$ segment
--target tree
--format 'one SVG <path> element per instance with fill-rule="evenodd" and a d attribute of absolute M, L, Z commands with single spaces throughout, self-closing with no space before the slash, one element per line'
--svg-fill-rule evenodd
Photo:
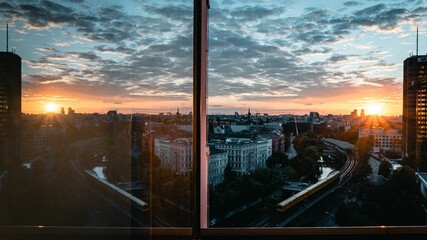
<path fill-rule="evenodd" d="M 228 163 L 224 171 L 224 183 L 228 184 L 229 183 L 233 182 L 237 177 L 237 175 L 232 169 L 230 163 Z"/>
<path fill-rule="evenodd" d="M 320 158 L 319 148 L 315 146 L 309 146 L 304 149 L 303 150 L 301 154 L 305 157 L 306 157 L 312 160 L 313 163 L 317 162 Z"/>
<path fill-rule="evenodd" d="M 283 152 L 279 151 L 274 153 L 266 160 L 268 168 L 274 168 L 276 167 L 283 168 L 288 165 L 288 157 Z"/>
<path fill-rule="evenodd" d="M 392 188 L 392 192 L 399 191 L 404 191 L 409 193 L 410 194 L 416 194 L 418 190 L 417 189 L 415 173 L 415 171 L 408 167 L 404 166 L 397 171 L 396 171 L 391 175 L 390 180 L 388 183 Z"/>
<path fill-rule="evenodd" d="M 261 183 L 266 186 L 268 186 L 271 181 L 272 176 L 272 172 L 270 169 L 266 168 L 260 168 L 251 174 L 251 175 L 253 179 Z"/>
<path fill-rule="evenodd" d="M 389 180 L 383 184 L 377 186 L 373 185 L 367 181 L 360 182 L 352 186 L 352 192 L 359 196 L 357 203 L 344 204 L 339 207 L 335 216 L 338 224 L 342 226 L 347 225 L 392 225 L 396 226 L 409 225 L 423 225 L 425 222 L 425 216 L 421 201 L 418 196 L 415 174 L 414 170 L 404 165 L 400 170 L 394 171 L 390 176 Z"/>
<path fill-rule="evenodd" d="M 318 148 L 320 152 L 321 149 L 322 151 L 323 145 L 323 143 L 317 138 L 313 132 L 307 132 L 307 133 L 297 136 L 294 140 L 294 144 L 295 148 L 298 152 L 303 151 L 306 147 L 310 146 L 314 146 Z"/>
<path fill-rule="evenodd" d="M 287 180 L 296 180 L 298 178 L 298 174 L 296 170 L 292 167 L 290 166 L 286 166 L 288 167 L 285 167 L 283 171 L 284 171 L 284 175 Z"/>
<path fill-rule="evenodd" d="M 338 209 L 336 213 L 335 212 L 335 217 L 336 221 L 339 226 L 357 226 L 376 225 L 367 215 L 363 214 L 360 208 L 357 204 L 353 203 L 348 203 L 350 204 L 342 204 L 338 206 Z"/>
<path fill-rule="evenodd" d="M 392 171 L 392 165 L 387 161 L 382 161 L 379 166 L 378 174 L 384 176 L 386 178 L 388 178 L 390 175 Z"/>
<path fill-rule="evenodd" d="M 368 160 L 369 158 L 369 150 L 370 152 L 373 146 L 373 139 L 370 137 L 362 137 L 358 139 L 356 143 L 356 148 L 359 154 L 359 159 L 362 160 Z"/>
<path fill-rule="evenodd" d="M 356 143 L 358 139 L 358 127 L 354 127 L 354 126 L 347 131 L 342 132 L 339 137 L 340 140 L 349 142 L 353 144 L 357 144 Z"/>
<path fill-rule="evenodd" d="M 360 159 L 356 166 L 354 170 L 354 174 L 353 176 L 356 181 L 360 181 L 366 179 L 372 172 L 372 168 L 368 162 L 368 160 L 364 160 Z"/>
<path fill-rule="evenodd" d="M 414 152 L 410 152 L 408 156 L 403 158 L 402 164 L 406 166 L 413 168 L 411 169 L 416 169 L 417 166 L 416 161 L 415 153 Z"/>

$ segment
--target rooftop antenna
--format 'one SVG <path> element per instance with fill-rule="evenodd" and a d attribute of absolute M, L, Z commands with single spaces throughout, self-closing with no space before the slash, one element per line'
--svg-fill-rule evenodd
<path fill-rule="evenodd" d="M 7 26 L 6 33 L 6 52 L 8 52 L 8 43 L 9 39 L 8 34 L 8 22 L 7 24 L 6 28 Z"/>
<path fill-rule="evenodd" d="M 417 26 L 417 30 L 416 41 L 416 56 L 418 56 L 418 28 Z"/>

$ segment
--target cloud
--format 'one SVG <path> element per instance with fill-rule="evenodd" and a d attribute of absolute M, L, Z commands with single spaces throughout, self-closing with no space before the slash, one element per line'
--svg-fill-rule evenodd
<path fill-rule="evenodd" d="M 347 7 L 349 7 L 356 6 L 362 4 L 360 2 L 352 1 L 346 1 L 348 2 L 344 2 L 343 5 Z"/>
<path fill-rule="evenodd" d="M 245 6 L 242 8 L 240 8 L 230 12 L 231 17 L 238 21 L 253 21 L 275 15 L 282 11 L 284 9 L 282 8 L 268 8 L 261 6 Z"/>
<path fill-rule="evenodd" d="M 95 92 L 97 96 L 108 95 L 117 97 L 142 98 L 146 96 L 152 98 L 167 92 L 170 97 L 163 95 L 161 99 L 179 100 L 180 94 L 185 93 L 185 99 L 192 91 L 192 22 L 192 11 L 191 6 L 164 7 L 144 5 L 144 9 L 150 12 L 151 16 L 144 14 L 136 16 L 128 14 L 123 7 L 105 5 L 85 11 L 77 11 L 67 6 L 47 1 L 42 1 L 33 5 L 18 2 L 12 4 L 1 3 L 0 8 L 4 14 L 23 21 L 33 29 L 37 29 L 41 31 L 61 26 L 71 35 L 94 43 L 93 50 L 87 48 L 80 52 L 65 51 L 60 47 L 68 47 L 75 43 L 60 41 L 46 44 L 56 48 L 37 48 L 41 58 L 27 61 L 29 66 L 33 69 L 39 69 L 40 73 L 26 76 L 27 86 L 45 92 L 47 88 L 59 91 L 62 85 L 62 90 L 71 93 L 92 97 Z M 112 58 L 100 54 L 123 54 L 121 60 Z M 175 32 L 175 26 L 179 25 L 180 31 Z M 164 34 L 168 34 L 167 38 L 158 38 Z M 184 25 L 175 21 L 183 21 Z M 81 3 L 84 1 L 71 1 Z M 137 88 L 129 88 L 130 85 Z"/>
<path fill-rule="evenodd" d="M 1 2 L 3 3 L 0 3 L 0 9 L 6 10 L 10 10 L 9 11 L 14 9 L 15 8 L 11 5 L 5 2 Z"/>
<path fill-rule="evenodd" d="M 340 62 L 342 61 L 346 61 L 348 60 L 348 56 L 344 55 L 340 55 L 334 54 L 334 55 L 327 59 L 327 61 L 334 63 Z"/>
<path fill-rule="evenodd" d="M 369 42 L 359 41 L 361 32 L 371 32 L 383 36 L 381 31 L 393 31 L 414 20 L 425 19 L 427 8 L 414 1 L 402 5 L 364 1 L 347 1 L 342 3 L 340 10 L 313 5 L 298 12 L 293 12 L 298 4 L 288 1 L 271 1 L 267 4 L 261 4 L 257 1 L 211 1 L 209 24 L 209 97 L 232 97 L 241 101 L 257 101 L 321 98 L 332 94 L 345 95 L 344 88 L 361 89 L 368 85 L 375 88 L 380 85 L 389 87 L 396 83 L 396 78 L 380 75 L 397 69 L 399 65 L 385 60 L 391 50 L 381 49 Z M 29 35 L 35 30 L 49 39 L 50 34 L 62 32 L 64 36 L 55 36 L 42 47 L 35 48 L 36 54 L 26 61 L 31 72 L 26 74 L 26 88 L 43 92 L 56 92 L 65 91 L 80 96 L 92 97 L 94 93 L 101 98 L 121 98 L 110 102 L 125 105 L 127 100 L 157 98 L 177 101 L 190 98 L 192 91 L 192 50 L 193 12 L 191 4 L 186 1 L 137 1 L 138 11 L 121 6 L 105 4 L 94 6 L 82 0 L 70 0 L 66 2 L 40 1 L 18 1 L 0 3 L 0 13 L 7 19 L 13 19 L 14 24 L 25 24 Z"/>
<path fill-rule="evenodd" d="M 100 52 L 106 53 L 117 54 L 130 54 L 135 53 L 135 49 L 123 46 L 114 46 L 98 45 L 100 46 L 95 46 L 95 49 Z"/>
<path fill-rule="evenodd" d="M 323 47 L 322 49 L 313 49 L 306 47 L 292 51 L 292 55 L 293 54 L 297 56 L 304 55 L 322 55 L 326 54 L 331 53 L 332 49 L 331 48 L 327 48 Z"/>

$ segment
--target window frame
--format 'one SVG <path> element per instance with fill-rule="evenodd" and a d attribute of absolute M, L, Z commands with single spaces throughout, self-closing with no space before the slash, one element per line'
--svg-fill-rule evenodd
<path fill-rule="evenodd" d="M 194 210 L 192 227 L 182 228 L 174 228 L 152 227 L 148 228 L 130 227 L 98 227 L 16 226 L 0 226 L 0 235 L 2 239 L 110 239 L 120 239 L 130 237 L 148 237 L 152 239 L 221 239 L 233 237 L 233 239 L 257 239 L 261 238 L 270 239 L 282 238 L 291 239 L 341 239 L 345 238 L 352 239 L 387 239 L 391 238 L 414 239 L 424 239 L 427 235 L 427 226 L 395 226 L 345 227 L 297 227 L 275 228 L 211 228 L 207 227 L 208 215 L 208 205 L 207 198 L 208 194 L 207 183 L 208 168 L 206 148 L 206 120 L 207 56 L 208 26 L 207 22 L 209 5 L 209 0 L 194 0 L 193 80 L 193 182 L 193 192 L 192 197 Z"/>

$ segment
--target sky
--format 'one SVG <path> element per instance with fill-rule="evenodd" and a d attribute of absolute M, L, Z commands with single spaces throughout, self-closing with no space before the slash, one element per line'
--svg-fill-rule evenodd
<path fill-rule="evenodd" d="M 354 109 L 365 109 L 368 113 L 386 115 L 400 115 L 402 111 L 402 62 L 416 51 L 416 28 L 419 28 L 419 55 L 427 54 L 427 0 L 373 0 L 355 1 L 323 0 L 312 1 L 302 0 L 211 0 L 209 14 L 208 113 L 246 113 L 250 107 L 252 113 L 285 114 L 289 113 L 302 114 L 314 111 L 324 114 L 348 114 Z M 0 32 L 0 51 L 6 51 L 6 23 L 9 23 L 9 51 L 13 50 L 22 57 L 23 91 L 22 110 L 27 113 L 42 113 L 53 109 L 59 112 L 59 107 L 72 107 L 76 112 L 101 113 L 114 109 L 124 113 L 135 112 L 151 113 L 179 111 L 184 114 L 192 110 L 192 58 L 193 0 L 157 1 L 137 0 L 117 1 L 75 0 L 50 1 L 40 0 L 8 0 L 0 3 L 0 15 L 3 25 Z"/>

